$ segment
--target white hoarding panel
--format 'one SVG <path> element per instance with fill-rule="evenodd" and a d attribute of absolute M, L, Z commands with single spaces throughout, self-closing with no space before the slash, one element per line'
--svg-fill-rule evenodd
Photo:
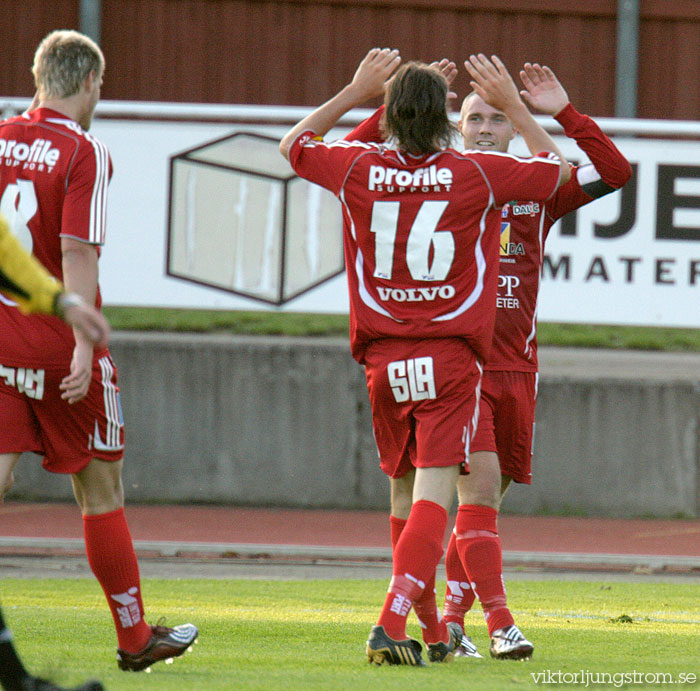
<path fill-rule="evenodd" d="M 614 140 L 633 165 L 636 174 L 624 189 L 597 200 L 555 224 L 548 239 L 539 310 L 540 321 L 700 327 L 700 141 L 675 138 L 636 138 L 627 134 Z M 289 125 L 269 124 L 235 124 L 103 119 L 95 119 L 92 131 L 109 146 L 116 170 L 110 187 L 108 238 L 101 262 L 101 281 L 105 304 L 249 310 L 277 310 L 347 313 L 348 301 L 344 275 L 337 276 L 278 307 L 253 299 L 166 275 L 166 240 L 168 225 L 169 159 L 183 152 L 236 132 L 255 132 L 280 138 Z M 567 157 L 583 162 L 586 158 L 573 142 L 557 134 L 556 141 Z M 324 243 L 323 234 L 311 227 L 308 242 Z M 343 136 L 348 128 L 337 129 L 330 136 Z M 514 144 L 513 153 L 523 153 L 522 143 Z M 214 284 L 232 280 L 217 275 Z M 235 204 L 235 200 L 222 201 L 222 206 Z M 321 256 L 314 248 L 312 258 Z"/>

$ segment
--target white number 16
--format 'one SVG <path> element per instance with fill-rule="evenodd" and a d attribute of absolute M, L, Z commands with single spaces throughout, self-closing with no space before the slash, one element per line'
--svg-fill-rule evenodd
<path fill-rule="evenodd" d="M 412 279 L 422 281 L 442 281 L 447 277 L 453 262 L 455 250 L 454 237 L 450 231 L 436 231 L 437 226 L 448 204 L 448 201 L 424 201 L 415 218 L 407 239 L 406 254 L 406 262 Z M 375 201 L 373 205 L 370 231 L 375 233 L 375 269 L 374 276 L 378 278 L 391 279 L 393 270 L 394 252 L 400 206 L 399 201 Z M 429 259 L 431 245 L 433 249 L 433 260 L 431 265 Z"/>

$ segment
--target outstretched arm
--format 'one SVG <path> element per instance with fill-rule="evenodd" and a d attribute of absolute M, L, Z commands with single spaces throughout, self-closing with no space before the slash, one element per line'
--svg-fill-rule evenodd
<path fill-rule="evenodd" d="M 560 173 L 559 186 L 563 185 L 570 179 L 571 173 L 570 166 L 550 136 L 536 121 L 524 103 L 513 80 L 502 61 L 494 55 L 490 61 L 484 54 L 470 56 L 469 60 L 465 61 L 465 66 L 471 77 L 470 85 L 483 100 L 493 107 L 503 111 L 523 138 L 531 152 L 551 151 L 556 154 L 560 161 Z"/>
<path fill-rule="evenodd" d="M 576 111 L 570 101 L 567 93 L 551 69 L 536 63 L 526 63 L 520 74 L 525 89 L 520 92 L 524 99 L 536 110 L 552 115 L 564 128 L 566 136 L 574 139 L 579 147 L 587 154 L 591 163 L 579 167 L 574 171 L 579 185 L 587 197 L 573 191 L 561 198 L 557 198 L 550 208 L 553 217 L 558 217 L 594 199 L 610 193 L 626 184 L 632 174 L 632 168 L 624 156 L 591 118 Z"/>
<path fill-rule="evenodd" d="M 303 119 L 284 136 L 280 143 L 280 153 L 289 160 L 289 150 L 293 142 L 302 132 L 310 130 L 321 136 L 325 135 L 345 113 L 370 99 L 383 94 L 385 82 L 389 79 L 401 62 L 398 50 L 382 49 L 375 48 L 369 51 L 358 67 L 352 81 L 332 98 Z"/>

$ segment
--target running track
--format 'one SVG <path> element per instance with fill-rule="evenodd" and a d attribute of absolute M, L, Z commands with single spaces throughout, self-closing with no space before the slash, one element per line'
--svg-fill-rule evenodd
<path fill-rule="evenodd" d="M 127 505 L 127 516 L 138 554 L 145 556 L 235 557 L 359 560 L 390 560 L 388 514 L 382 511 L 310 510 L 184 505 Z M 498 519 L 506 566 L 528 565 L 558 568 L 624 570 L 643 572 L 679 572 L 700 576 L 700 521 L 516 516 L 505 514 Z M 0 510 L 0 554 L 84 554 L 81 519 L 77 506 L 71 503 L 28 503 L 7 501 Z"/>

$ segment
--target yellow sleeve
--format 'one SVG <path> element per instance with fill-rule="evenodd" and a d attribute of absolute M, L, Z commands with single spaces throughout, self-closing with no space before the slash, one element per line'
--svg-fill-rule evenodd
<path fill-rule="evenodd" d="M 0 215 L 0 291 L 15 301 L 24 312 L 31 313 L 55 314 L 56 297 L 64 291 L 62 284 L 52 276 L 48 272 L 38 261 L 23 248 L 18 240 L 10 231 L 7 221 Z"/>

